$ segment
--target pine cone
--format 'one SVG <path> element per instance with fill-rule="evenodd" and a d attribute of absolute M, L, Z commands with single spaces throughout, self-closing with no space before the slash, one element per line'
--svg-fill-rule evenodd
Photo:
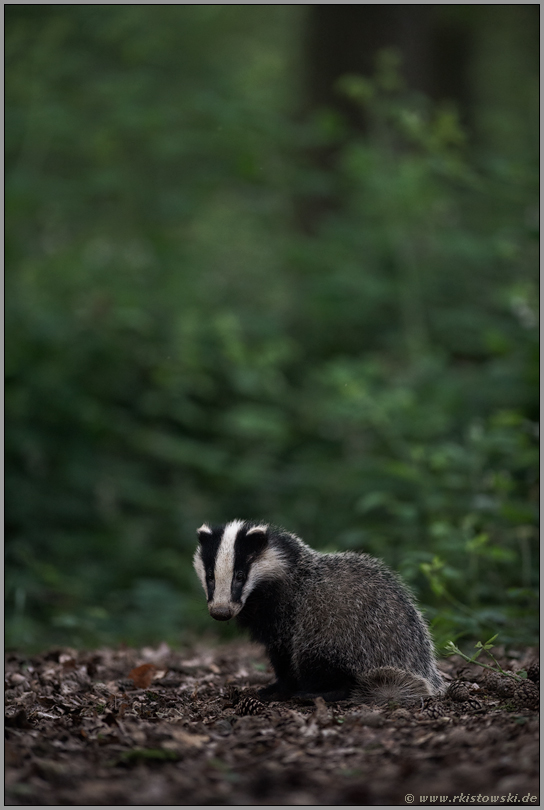
<path fill-rule="evenodd" d="M 539 684 L 539 660 L 533 660 L 527 668 L 527 676 L 529 680 L 536 684 Z"/>
<path fill-rule="evenodd" d="M 510 698 L 514 693 L 516 685 L 514 680 L 506 676 L 501 675 L 498 673 L 488 671 L 484 680 L 485 689 L 493 694 L 503 698 Z"/>
<path fill-rule="evenodd" d="M 515 690 L 514 697 L 516 704 L 524 708 L 538 710 L 539 706 L 539 689 L 533 682 L 526 680 L 518 684 Z"/>
<path fill-rule="evenodd" d="M 438 719 L 446 714 L 443 704 L 434 698 L 430 697 L 425 700 L 423 706 L 417 716 L 423 719 Z"/>
<path fill-rule="evenodd" d="M 484 704 L 479 700 L 471 697 L 467 700 L 461 703 L 456 707 L 457 711 L 461 714 L 466 714 L 475 713 L 481 711 L 485 708 Z"/>
<path fill-rule="evenodd" d="M 234 685 L 229 683 L 226 687 L 225 692 L 225 696 L 226 700 L 230 702 L 232 706 L 236 706 L 239 702 L 241 698 L 240 691 L 238 687 Z"/>
<path fill-rule="evenodd" d="M 469 699 L 472 694 L 468 685 L 465 681 L 456 680 L 450 684 L 446 692 L 446 697 L 454 701 L 464 701 Z"/>
<path fill-rule="evenodd" d="M 495 672 L 486 671 L 482 679 L 482 686 L 484 690 L 488 693 L 495 694 L 497 689 L 499 685 L 499 677 Z"/>
<path fill-rule="evenodd" d="M 264 713 L 267 707 L 258 698 L 247 696 L 240 699 L 236 707 L 236 713 L 243 716 L 252 715 L 258 715 Z"/>

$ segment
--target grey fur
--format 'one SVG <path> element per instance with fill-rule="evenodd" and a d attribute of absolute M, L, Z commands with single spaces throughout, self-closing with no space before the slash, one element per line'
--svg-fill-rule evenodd
<path fill-rule="evenodd" d="M 342 696 L 342 687 L 347 688 L 346 695 L 363 702 L 385 702 L 392 699 L 405 704 L 443 691 L 443 681 L 436 667 L 430 633 L 408 590 L 399 577 L 379 561 L 366 554 L 348 552 L 325 554 L 315 551 L 292 533 L 269 526 L 267 530 L 267 547 L 250 564 L 254 574 L 258 571 L 261 558 L 266 561 L 266 573 L 249 592 L 243 592 L 236 610 L 238 623 L 249 629 L 254 639 L 265 644 L 278 680 L 264 691 L 267 697 L 320 694 L 331 700 Z M 260 523 L 243 522 L 241 533 Z M 199 550 L 196 551 L 195 566 L 199 570 Z M 278 565 L 271 568 L 270 559 L 278 559 Z M 267 621 L 270 614 L 272 628 Z"/>

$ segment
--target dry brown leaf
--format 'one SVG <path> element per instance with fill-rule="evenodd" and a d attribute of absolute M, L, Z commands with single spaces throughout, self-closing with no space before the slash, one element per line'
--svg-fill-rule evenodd
<path fill-rule="evenodd" d="M 145 689 L 149 687 L 152 681 L 157 668 L 152 664 L 144 664 L 131 670 L 128 675 L 128 678 L 133 680 L 135 687 Z"/>

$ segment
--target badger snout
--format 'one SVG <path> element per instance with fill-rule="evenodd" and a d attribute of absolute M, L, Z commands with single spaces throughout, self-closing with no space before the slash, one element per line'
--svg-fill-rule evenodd
<path fill-rule="evenodd" d="M 219 621 L 226 621 L 230 619 L 235 615 L 233 610 L 227 606 L 210 606 L 209 610 L 211 617 Z"/>

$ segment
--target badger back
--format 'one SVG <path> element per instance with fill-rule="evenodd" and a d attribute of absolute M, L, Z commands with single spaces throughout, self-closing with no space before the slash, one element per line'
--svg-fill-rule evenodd
<path fill-rule="evenodd" d="M 282 546 L 280 539 L 269 525 L 236 520 L 220 526 L 202 525 L 198 530 L 199 543 L 194 556 L 194 567 L 206 594 L 210 615 L 216 620 L 228 620 L 237 615 L 242 609 L 249 595 L 261 582 L 282 577 L 288 568 L 288 556 Z"/>

